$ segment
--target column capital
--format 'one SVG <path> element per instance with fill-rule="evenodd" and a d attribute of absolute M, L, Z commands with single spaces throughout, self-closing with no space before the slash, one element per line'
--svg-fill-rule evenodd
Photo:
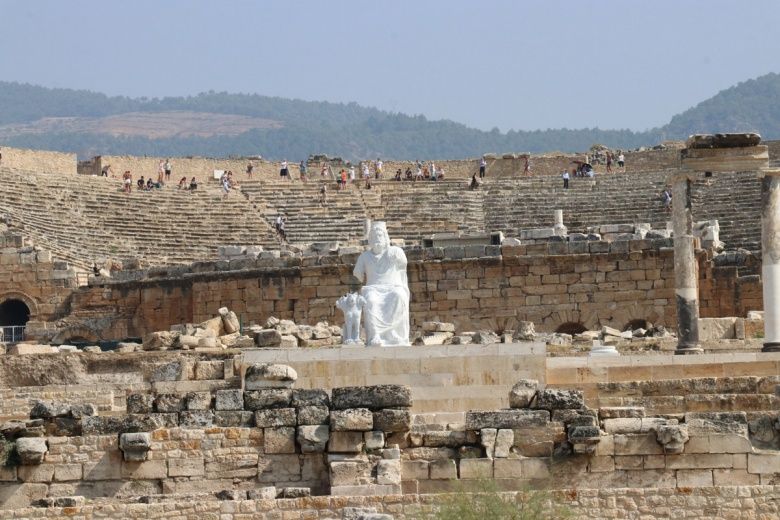
<path fill-rule="evenodd" d="M 755 171 L 767 167 L 769 163 L 768 147 L 764 145 L 727 148 L 687 148 L 682 150 L 680 156 L 682 169 L 687 170 L 709 172 L 728 172 Z"/>

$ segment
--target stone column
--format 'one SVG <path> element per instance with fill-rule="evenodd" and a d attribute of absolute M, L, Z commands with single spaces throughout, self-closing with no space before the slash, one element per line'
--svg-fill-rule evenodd
<path fill-rule="evenodd" d="M 762 238 L 762 270 L 763 290 L 764 324 L 765 330 L 763 352 L 780 352 L 780 169 L 762 170 L 762 203 L 761 208 Z"/>
<path fill-rule="evenodd" d="M 567 233 L 567 229 L 563 222 L 563 214 L 562 210 L 554 210 L 554 224 L 553 228 L 555 236 L 565 236 Z"/>
<path fill-rule="evenodd" d="M 697 265 L 695 255 L 695 247 L 696 241 L 693 235 L 691 207 L 691 180 L 688 173 L 681 172 L 674 175 L 672 179 L 672 198 L 674 242 L 675 294 L 677 311 L 678 331 L 678 344 L 675 354 L 697 354 L 703 351 L 699 345 L 699 331 L 698 327 L 699 311 L 698 278 Z"/>

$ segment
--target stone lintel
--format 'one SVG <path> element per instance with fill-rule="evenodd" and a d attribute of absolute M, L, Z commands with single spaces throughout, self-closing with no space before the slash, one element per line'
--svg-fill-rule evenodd
<path fill-rule="evenodd" d="M 756 171 L 767 167 L 769 159 L 768 149 L 766 145 L 732 148 L 688 148 L 681 151 L 681 165 L 683 170 L 715 172 Z"/>
<path fill-rule="evenodd" d="M 780 168 L 765 168 L 760 170 L 760 175 L 763 177 L 776 177 L 780 176 Z"/>

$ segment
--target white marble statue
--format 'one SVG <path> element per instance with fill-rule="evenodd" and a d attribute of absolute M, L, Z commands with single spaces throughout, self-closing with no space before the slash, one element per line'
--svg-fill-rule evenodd
<path fill-rule="evenodd" d="M 367 300 L 362 295 L 353 292 L 343 296 L 337 300 L 336 306 L 344 313 L 344 324 L 342 332 L 342 342 L 345 344 L 357 344 L 361 343 L 360 336 L 360 325 L 362 310 Z"/>
<path fill-rule="evenodd" d="M 410 327 L 409 310 L 410 295 L 406 271 L 407 261 L 405 254 L 401 248 L 391 245 L 386 228 L 385 222 L 372 222 L 368 237 L 369 249 L 359 256 L 353 273 L 361 282 L 365 281 L 365 285 L 360 291 L 366 301 L 364 309 L 364 324 L 367 346 L 396 346 L 409 345 L 409 331 Z"/>

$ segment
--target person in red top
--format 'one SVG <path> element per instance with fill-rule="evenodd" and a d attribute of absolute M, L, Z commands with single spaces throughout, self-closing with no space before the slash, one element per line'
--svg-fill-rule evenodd
<path fill-rule="evenodd" d="M 341 186 L 343 190 L 347 188 L 347 174 L 346 170 L 342 169 L 340 173 Z"/>

